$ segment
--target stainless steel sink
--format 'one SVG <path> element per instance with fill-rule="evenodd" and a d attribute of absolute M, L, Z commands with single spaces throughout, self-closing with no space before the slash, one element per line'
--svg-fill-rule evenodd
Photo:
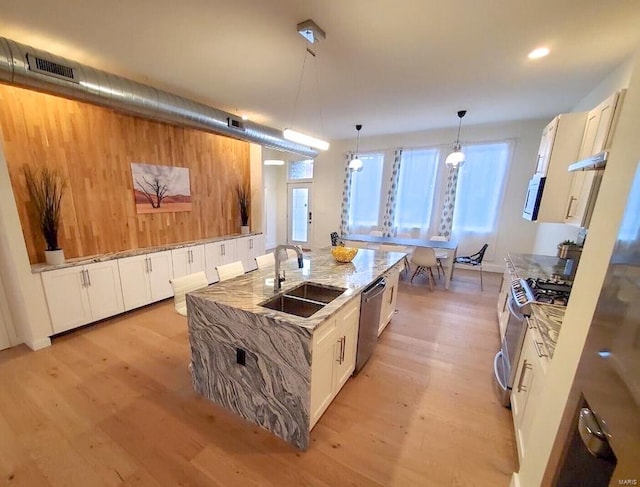
<path fill-rule="evenodd" d="M 324 307 L 324 304 L 283 294 L 260 304 L 260 306 L 301 317 L 309 317 Z"/>
<path fill-rule="evenodd" d="M 327 304 L 343 294 L 346 289 L 338 287 L 323 285 L 311 282 L 306 282 L 286 292 L 285 295 L 291 296 L 295 296 L 314 301 Z"/>
<path fill-rule="evenodd" d="M 309 317 L 321 309 L 326 305 L 344 293 L 345 288 L 323 285 L 311 282 L 306 282 L 295 287 L 260 304 L 260 306 L 301 317 Z"/>

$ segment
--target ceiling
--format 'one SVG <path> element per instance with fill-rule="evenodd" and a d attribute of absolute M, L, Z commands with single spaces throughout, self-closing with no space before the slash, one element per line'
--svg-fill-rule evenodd
<path fill-rule="evenodd" d="M 375 0 L 163 0 L 71 0 L 59 3 L 46 0 L 15 0 L 0 13 L 1 36 L 240 115 L 248 114 L 252 120 L 279 129 L 289 127 L 329 139 L 354 138 L 356 123 L 363 123 L 362 136 L 407 132 L 457 126 L 457 109 L 467 109 L 466 124 L 551 117 L 572 107 L 640 45 L 640 3 L 636 0 L 481 0 Z M 317 57 L 305 56 L 307 43 L 296 31 L 296 24 L 311 18 L 326 32 L 326 39 L 313 47 Z M 541 44 L 552 48 L 549 57 L 535 61 L 527 60 L 527 53 Z"/>

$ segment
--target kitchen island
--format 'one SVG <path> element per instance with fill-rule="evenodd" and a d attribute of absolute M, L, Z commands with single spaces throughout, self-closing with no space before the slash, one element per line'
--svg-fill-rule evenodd
<path fill-rule="evenodd" d="M 194 389 L 202 395 L 251 422 L 266 429 L 300 449 L 308 449 L 310 429 L 353 371 L 361 293 L 369 284 L 401 267 L 405 253 L 387 252 L 361 249 L 351 263 L 336 263 L 328 247 L 305 255 L 303 268 L 299 270 L 296 259 L 282 263 L 287 277 L 278 293 L 274 291 L 274 267 L 260 269 L 187 295 L 189 340 L 192 354 L 191 369 Z M 339 288 L 337 297 L 307 317 L 299 316 L 267 308 L 261 305 L 278 295 L 283 295 L 305 283 L 315 283 L 329 290 Z"/>

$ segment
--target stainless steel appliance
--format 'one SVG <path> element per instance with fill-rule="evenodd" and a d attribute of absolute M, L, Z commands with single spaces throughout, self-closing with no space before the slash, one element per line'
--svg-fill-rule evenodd
<path fill-rule="evenodd" d="M 530 307 L 532 303 L 566 305 L 571 288 L 571 282 L 551 279 L 514 279 L 511 284 L 511 291 L 507 303 L 509 315 L 501 348 L 494 357 L 494 373 L 501 403 L 506 407 L 510 406 L 510 399 L 512 387 L 515 379 L 516 371 L 527 327 L 526 317 L 530 315 Z"/>
<path fill-rule="evenodd" d="M 640 167 L 634 181 L 616 243 L 578 367 L 556 443 L 561 453 L 559 463 L 549 466 L 555 486 L 580 486 L 591 487 L 629 485 L 640 485 L 640 217 Z"/>
<path fill-rule="evenodd" d="M 383 295 L 386 285 L 384 278 L 380 278 L 373 283 L 362 292 L 357 348 L 356 361 L 354 374 L 360 371 L 372 354 L 377 342 L 377 333 L 380 320 Z"/>
<path fill-rule="evenodd" d="M 537 174 L 532 177 L 529 183 L 523 210 L 523 218 L 532 221 L 537 220 L 539 208 L 546 179 L 546 177 Z"/>

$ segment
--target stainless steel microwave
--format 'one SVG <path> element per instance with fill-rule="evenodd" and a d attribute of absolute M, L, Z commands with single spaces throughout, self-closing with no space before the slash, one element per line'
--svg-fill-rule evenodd
<path fill-rule="evenodd" d="M 539 174 L 535 174 L 529 183 L 525 201 L 523 211 L 523 218 L 532 221 L 537 220 L 538 212 L 546 179 L 547 178 L 542 176 Z"/>

